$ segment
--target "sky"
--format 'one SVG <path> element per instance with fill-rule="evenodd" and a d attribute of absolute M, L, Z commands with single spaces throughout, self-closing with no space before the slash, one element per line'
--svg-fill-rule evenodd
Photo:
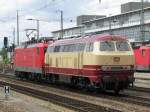
<path fill-rule="evenodd" d="M 20 38 L 20 42 L 22 42 L 28 39 L 26 36 L 25 29 L 37 28 L 36 27 L 36 23 L 35 21 L 27 20 L 28 19 L 37 19 L 41 20 L 40 23 L 40 36 L 51 36 L 51 31 L 55 31 L 60 29 L 60 10 L 62 10 L 64 15 L 64 28 L 66 28 L 71 27 L 76 25 L 76 17 L 80 15 L 86 14 L 90 15 L 94 14 L 101 15 L 106 15 L 106 16 L 119 14 L 120 12 L 120 5 L 127 2 L 136 1 L 141 1 L 139 0 L 101 0 L 101 3 L 99 2 L 100 0 L 0 0 L 0 49 L 3 45 L 3 38 L 4 36 L 9 37 L 9 43 L 11 44 L 13 41 L 13 30 L 16 29 L 16 12 L 18 9 L 19 13 L 19 24 Z"/>

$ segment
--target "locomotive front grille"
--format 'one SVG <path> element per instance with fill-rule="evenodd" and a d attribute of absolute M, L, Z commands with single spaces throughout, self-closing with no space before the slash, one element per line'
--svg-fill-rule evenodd
<path fill-rule="evenodd" d="M 102 71 L 120 71 L 127 70 L 131 70 L 131 66 L 102 66 Z"/>
<path fill-rule="evenodd" d="M 125 68 L 118 66 L 114 66 L 116 67 L 111 67 L 111 70 L 123 70 Z"/>

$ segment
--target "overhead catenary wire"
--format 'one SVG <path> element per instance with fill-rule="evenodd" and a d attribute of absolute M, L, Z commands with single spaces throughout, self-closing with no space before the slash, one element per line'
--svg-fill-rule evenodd
<path fill-rule="evenodd" d="M 50 7 L 51 3 L 56 0 L 51 0 L 50 2 L 36 9 L 34 9 L 29 11 L 21 10 L 17 10 L 20 12 L 25 12 L 22 14 L 17 15 L 20 17 L 27 16 L 25 15 L 29 14 L 40 11 L 49 7 Z M 5 19 L 8 18 L 8 16 L 4 17 L 1 18 L 3 18 L 2 21 L 5 20 L 7 20 L 5 22 L 12 21 L 16 19 L 16 15 L 15 17 L 9 17 L 10 18 L 8 20 Z M 1 21 L 1 20 L 0 19 L 0 21 Z"/>
<path fill-rule="evenodd" d="M 52 2 L 54 2 L 55 0 L 51 0 L 49 3 L 46 3 L 46 4 L 36 9 L 34 9 L 29 11 L 25 11 L 25 10 L 19 10 L 19 12 L 23 12 L 23 14 L 19 14 L 19 17 L 23 17 L 26 16 L 27 14 L 31 14 L 35 12 L 37 12 L 45 9 L 51 6 Z M 9 19 L 5 22 L 12 21 L 16 19 L 16 17 L 9 17 Z M 117 7 L 117 6 L 120 6 L 120 4 L 117 4 L 117 5 L 111 5 L 111 9 L 112 7 Z M 53 10 L 53 12 L 50 13 L 56 13 L 56 10 Z M 8 18 L 7 16 L 6 17 L 2 17 L 2 18 Z M 99 9 L 105 9 L 103 7 Z M 103 3 L 102 0 L 101 0 L 101 3 Z M 61 0 L 61 1 L 64 1 L 64 0 Z M 56 1 L 58 1 L 56 0 Z"/>

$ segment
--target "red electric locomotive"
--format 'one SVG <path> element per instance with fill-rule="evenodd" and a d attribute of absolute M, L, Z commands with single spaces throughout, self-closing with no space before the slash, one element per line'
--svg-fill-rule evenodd
<path fill-rule="evenodd" d="M 14 52 L 14 68 L 15 74 L 17 77 L 34 79 L 40 80 L 42 75 L 44 72 L 44 59 L 46 50 L 48 46 L 48 43 L 42 42 L 38 43 L 34 42 L 25 42 L 25 43 L 17 47 Z"/>
<path fill-rule="evenodd" d="M 136 62 L 135 60 L 136 66 L 136 70 L 139 71 L 143 71 L 150 72 L 150 46 L 141 46 L 141 47 L 134 50 L 135 58 Z"/>

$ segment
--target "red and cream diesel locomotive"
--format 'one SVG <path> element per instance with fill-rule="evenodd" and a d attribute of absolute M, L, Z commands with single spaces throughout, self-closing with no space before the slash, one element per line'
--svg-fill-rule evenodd
<path fill-rule="evenodd" d="M 134 54 L 131 46 L 129 42 L 124 38 L 120 36 L 110 35 L 104 34 L 102 35 L 93 35 L 84 37 L 68 39 L 58 40 L 48 45 L 40 44 L 33 45 L 29 47 L 25 48 L 17 48 L 15 51 L 15 55 L 14 59 L 16 60 L 14 64 L 15 66 L 15 71 L 17 76 L 25 78 L 32 78 L 39 79 L 44 78 L 52 83 L 61 82 L 69 83 L 72 85 L 79 86 L 85 88 L 95 88 L 105 90 L 113 90 L 117 92 L 126 88 L 131 84 L 133 84 L 134 80 Z M 40 50 L 38 49 L 40 45 L 42 46 Z M 48 47 L 46 52 L 43 50 Z M 31 52 L 27 51 L 32 48 Z M 38 64 L 39 61 L 39 66 Z"/>

